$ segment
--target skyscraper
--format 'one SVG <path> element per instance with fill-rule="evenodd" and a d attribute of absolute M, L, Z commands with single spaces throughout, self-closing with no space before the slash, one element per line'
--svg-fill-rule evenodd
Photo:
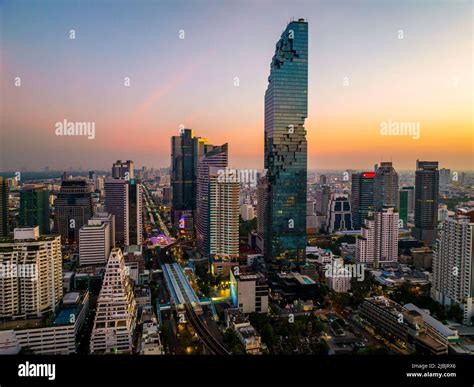
<path fill-rule="evenodd" d="M 0 176 L 0 237 L 8 236 L 8 227 L 9 221 L 8 223 L 9 201 L 9 188 L 7 182 L 7 180 Z"/>
<path fill-rule="evenodd" d="M 265 234 L 265 253 L 267 260 L 278 266 L 305 262 L 306 237 L 307 164 L 307 151 L 306 130 L 304 126 L 307 113 L 308 79 L 308 25 L 303 18 L 288 24 L 276 46 L 275 54 L 272 59 L 268 85 L 265 95 L 265 156 L 264 165 L 267 170 L 268 192 L 267 220 Z"/>
<path fill-rule="evenodd" d="M 219 171 L 223 170 L 219 167 L 213 166 L 209 168 L 209 196 L 208 205 L 209 221 L 208 225 L 209 233 L 209 256 L 213 258 L 228 260 L 236 260 L 239 255 L 239 192 L 240 184 L 236 181 L 221 181 Z"/>
<path fill-rule="evenodd" d="M 361 173 L 353 173 L 352 176 L 351 201 L 351 206 L 354 229 L 360 229 L 363 224 L 365 218 L 367 217 L 368 213 L 374 210 L 374 190 L 375 172 L 363 172 Z"/>
<path fill-rule="evenodd" d="M 226 144 L 220 146 L 216 146 L 200 158 L 198 166 L 197 185 L 197 201 L 196 226 L 197 245 L 202 255 L 209 256 L 211 252 L 211 209 L 214 205 L 210 198 L 211 190 L 211 177 L 212 167 L 224 170 L 228 165 L 228 145 Z M 237 198 L 237 219 L 238 217 L 238 196 Z"/>
<path fill-rule="evenodd" d="M 89 265 L 106 264 L 111 248 L 110 243 L 110 232 L 111 232 L 109 224 L 97 219 L 90 219 L 86 225 L 82 226 L 79 232 L 79 262 L 81 266 Z"/>
<path fill-rule="evenodd" d="M 107 178 L 105 181 L 105 204 L 107 212 L 111 214 L 115 217 L 115 242 L 120 245 L 129 245 L 129 196 L 128 181 L 121 179 Z"/>
<path fill-rule="evenodd" d="M 38 317 L 54 310 L 59 303 L 63 295 L 63 284 L 61 242 L 59 236 L 40 236 L 38 226 L 31 228 L 15 228 L 12 240 L 5 240 L 0 243 L 0 266 L 5 270 L 16 270 L 16 275 L 0 275 L 0 318 Z"/>
<path fill-rule="evenodd" d="M 133 292 L 132 280 L 127 276 L 124 258 L 122 252 L 118 247 L 111 251 L 107 264 L 102 287 L 98 298 L 95 318 L 90 343 L 90 353 L 108 353 L 131 354 L 133 346 L 132 340 L 136 324 L 137 307 Z"/>
<path fill-rule="evenodd" d="M 134 161 L 130 160 L 125 161 L 119 160 L 113 164 L 112 169 L 112 177 L 116 179 L 123 179 L 127 180 L 135 178 L 134 177 Z"/>
<path fill-rule="evenodd" d="M 185 229 L 190 229 L 192 234 L 192 226 L 194 222 L 196 207 L 198 163 L 201 156 L 207 153 L 207 151 L 213 148 L 204 138 L 196 137 L 191 129 L 182 129 L 180 135 L 171 137 L 171 173 L 172 203 L 172 218 L 173 224 L 176 228 L 182 219 L 192 224 L 185 225 Z"/>
<path fill-rule="evenodd" d="M 20 192 L 20 202 L 19 225 L 25 227 L 30 227 L 39 226 L 40 234 L 49 234 L 50 230 L 49 209 L 49 199 L 50 193 L 48 189 L 43 185 L 28 184 L 23 186 L 22 190 Z"/>
<path fill-rule="evenodd" d="M 385 207 L 393 207 L 394 209 L 398 209 L 398 175 L 392 165 L 392 162 L 382 162 L 380 166 L 376 169 L 376 173 L 374 183 L 374 209 L 379 210 Z"/>
<path fill-rule="evenodd" d="M 361 230 L 361 237 L 357 238 L 356 243 L 356 260 L 360 263 L 373 264 L 374 268 L 379 268 L 382 263 L 397 262 L 398 258 L 398 228 L 399 214 L 392 208 L 384 208 L 374 212 L 370 212 L 364 220 L 364 225 Z"/>
<path fill-rule="evenodd" d="M 336 231 L 347 230 L 353 230 L 352 221 L 352 215 L 351 211 L 350 202 L 348 196 L 344 194 L 332 194 L 331 197 L 328 208 L 327 223 L 327 228 L 329 233 L 332 233 Z"/>
<path fill-rule="evenodd" d="M 458 304 L 463 310 L 464 320 L 464 324 L 471 324 L 471 317 L 474 316 L 474 283 L 473 279 L 474 273 L 474 224 L 468 216 L 457 214 L 456 216 L 450 217 L 442 222 L 438 238 L 434 247 L 431 296 L 435 300 L 443 305 L 447 305 Z"/>
<path fill-rule="evenodd" d="M 433 245 L 436 239 L 436 234 L 439 194 L 439 174 L 437 161 L 417 161 L 415 176 L 415 227 L 413 230 L 413 236 L 419 240 L 424 242 L 427 246 Z"/>
<path fill-rule="evenodd" d="M 439 171 L 439 184 L 444 187 L 450 184 L 451 180 L 451 171 L 450 169 L 442 168 Z"/>
<path fill-rule="evenodd" d="M 93 207 L 91 190 L 89 185 L 86 180 L 80 179 L 70 179 L 62 181 L 61 188 L 59 193 L 55 201 L 54 206 L 55 210 L 54 233 L 59 233 L 63 242 L 73 243 L 78 241 L 79 230 L 93 215 Z"/>
<path fill-rule="evenodd" d="M 131 179 L 127 182 L 128 186 L 128 199 L 129 197 L 128 206 L 129 220 L 128 222 L 129 226 L 129 230 L 128 234 L 129 240 L 128 244 L 133 245 L 141 245 L 143 241 L 143 205 L 142 207 L 143 198 L 142 187 L 138 179 Z"/>
<path fill-rule="evenodd" d="M 406 227 L 408 220 L 408 215 L 413 214 L 414 210 L 414 186 L 408 186 L 406 187 L 402 187 L 399 192 L 399 207 L 400 219 L 403 220 L 403 227 Z"/>

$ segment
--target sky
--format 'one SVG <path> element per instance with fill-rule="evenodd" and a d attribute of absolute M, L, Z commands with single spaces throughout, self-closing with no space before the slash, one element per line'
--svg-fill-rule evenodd
<path fill-rule="evenodd" d="M 308 166 L 312 169 L 365 169 L 383 160 L 391 160 L 398 170 L 414 170 L 416 160 L 438 160 L 441 167 L 463 170 L 473 170 L 473 50 L 472 3 L 468 1 L 364 1 L 360 0 L 330 1 L 211 0 L 59 1 L 0 0 L 0 126 L 0 171 L 79 168 L 88 169 L 108 169 L 116 159 L 133 159 L 136 166 L 170 166 L 170 136 L 177 135 L 181 126 L 193 129 L 196 135 L 207 138 L 213 144 L 229 143 L 230 166 L 240 168 L 263 168 L 264 118 L 264 95 L 275 45 L 289 21 L 304 17 L 309 22 L 309 69 L 307 134 L 308 144 Z M 65 121 L 95 123 L 95 138 L 56 135 L 56 123 Z M 391 122 L 393 126 L 409 122 L 419 129 L 419 135 L 382 135 L 381 126 Z"/>

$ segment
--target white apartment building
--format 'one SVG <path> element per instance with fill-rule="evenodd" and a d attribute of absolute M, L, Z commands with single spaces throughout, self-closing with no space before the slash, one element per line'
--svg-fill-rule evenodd
<path fill-rule="evenodd" d="M 469 217 L 462 215 L 457 215 L 448 218 L 441 224 L 441 228 L 436 243 L 434 251 L 432 267 L 432 282 L 431 295 L 434 300 L 444 305 L 458 304 L 464 310 L 464 323 L 471 325 L 471 318 L 474 314 L 474 277 L 473 273 L 474 253 L 474 223 L 470 221 Z"/>
<path fill-rule="evenodd" d="M 132 280 L 127 276 L 123 254 L 119 248 L 114 248 L 111 252 L 108 260 L 101 290 L 98 299 L 95 319 L 90 342 L 90 353 L 107 353 L 132 354 L 132 339 L 136 324 L 137 308 L 133 293 Z"/>
<path fill-rule="evenodd" d="M 350 292 L 351 286 L 352 272 L 344 267 L 344 261 L 342 258 L 336 257 L 330 265 L 332 265 L 332 270 L 329 271 L 330 274 L 326 276 L 326 281 L 329 288 L 338 293 L 341 292 Z"/>
<path fill-rule="evenodd" d="M 54 310 L 63 296 L 63 287 L 61 241 L 59 236 L 44 235 L 40 237 L 38 226 L 31 228 L 15 228 L 13 239 L 3 239 L 0 243 L 0 318 L 20 318 L 33 316 L 40 317 L 45 313 Z"/>
<path fill-rule="evenodd" d="M 361 235 L 356 242 L 356 259 L 358 263 L 373 264 L 377 269 L 381 264 L 391 262 L 397 262 L 398 258 L 398 230 L 399 214 L 392 208 L 383 208 L 382 210 L 374 212 L 370 212 L 368 217 L 364 220 L 364 224 L 361 229 Z"/>
<path fill-rule="evenodd" d="M 91 219 L 86 225 L 82 226 L 79 232 L 79 262 L 81 266 L 106 264 L 111 248 L 110 244 L 111 236 L 110 227 L 108 223 L 102 223 L 102 221 L 98 219 L 97 220 Z"/>
<path fill-rule="evenodd" d="M 0 323 L 0 354 L 16 354 L 22 349 L 27 348 L 35 354 L 55 355 L 58 354 L 72 354 L 76 353 L 78 343 L 77 338 L 79 332 L 83 326 L 88 309 L 89 300 L 89 296 L 88 292 L 81 293 L 75 292 L 65 294 L 62 305 L 56 312 L 55 318 L 52 323 L 47 325 L 43 319 L 12 320 Z"/>
<path fill-rule="evenodd" d="M 222 257 L 232 260 L 238 258 L 239 254 L 239 182 L 220 182 L 218 176 L 219 167 L 210 167 L 209 176 L 209 223 L 208 223 L 210 239 L 209 238 L 210 256 Z"/>

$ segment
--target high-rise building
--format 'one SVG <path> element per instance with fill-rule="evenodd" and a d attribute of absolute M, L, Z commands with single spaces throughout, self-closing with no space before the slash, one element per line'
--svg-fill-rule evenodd
<path fill-rule="evenodd" d="M 131 179 L 127 182 L 128 186 L 128 199 L 129 197 L 128 206 L 128 210 L 129 218 L 128 223 L 129 227 L 128 236 L 129 240 L 128 244 L 133 245 L 141 245 L 143 241 L 143 196 L 142 187 L 140 183 L 137 179 Z"/>
<path fill-rule="evenodd" d="M 111 248 L 110 243 L 111 238 L 110 233 L 110 228 L 108 223 L 104 223 L 100 220 L 91 220 L 79 230 L 79 262 L 81 266 L 92 265 L 101 265 L 106 264 Z"/>
<path fill-rule="evenodd" d="M 198 166 L 198 174 L 197 187 L 198 203 L 196 217 L 197 244 L 200 252 L 205 256 L 212 257 L 234 259 L 238 257 L 238 230 L 239 208 L 239 182 L 223 180 L 221 172 L 228 166 L 228 144 L 215 147 L 200 158 Z"/>
<path fill-rule="evenodd" d="M 129 194 L 128 181 L 121 179 L 107 178 L 105 181 L 105 204 L 107 212 L 113 215 L 115 219 L 115 243 L 121 245 L 129 245 Z"/>
<path fill-rule="evenodd" d="M 268 192 L 267 220 L 265 234 L 265 258 L 276 266 L 305 263 L 306 237 L 307 164 L 307 149 L 306 130 L 304 125 L 307 114 L 308 82 L 308 23 L 301 19 L 289 23 L 277 43 L 275 53 L 272 59 L 268 86 L 265 95 L 265 156 L 264 165 L 267 170 Z"/>
<path fill-rule="evenodd" d="M 0 237 L 8 236 L 9 232 L 8 228 L 9 222 L 8 218 L 9 208 L 9 189 L 8 185 L 7 180 L 0 176 Z"/>
<path fill-rule="evenodd" d="M 50 191 L 43 185 L 28 184 L 23 186 L 22 191 L 20 191 L 20 203 L 19 224 L 23 227 L 30 227 L 39 226 L 40 234 L 50 234 L 49 203 Z"/>
<path fill-rule="evenodd" d="M 469 217 L 457 213 L 455 216 L 449 217 L 441 223 L 441 228 L 435 245 L 432 266 L 432 283 L 431 294 L 433 299 L 444 305 L 458 304 L 463 310 L 465 324 L 471 324 L 471 318 L 474 314 L 474 224 Z"/>
<path fill-rule="evenodd" d="M 357 238 L 356 243 L 356 258 L 357 262 L 362 263 L 373 264 L 374 268 L 379 268 L 381 264 L 392 262 L 397 262 L 398 258 L 398 230 L 399 214 L 392 208 L 383 208 L 382 210 L 371 212 L 364 221 L 364 225 L 361 230 L 361 237 Z"/>
<path fill-rule="evenodd" d="M 110 248 L 114 248 L 116 243 L 115 240 L 115 216 L 106 212 L 98 212 L 90 219 L 95 220 L 100 220 L 102 224 L 103 223 L 104 223 L 108 224 L 109 228 L 110 240 Z"/>
<path fill-rule="evenodd" d="M 116 179 L 122 179 L 129 180 L 134 178 L 134 163 L 132 160 L 122 161 L 123 160 L 119 160 L 113 164 L 112 171 L 112 177 Z"/>
<path fill-rule="evenodd" d="M 12 240 L 1 240 L 0 245 L 0 267 L 3 273 L 0 277 L 0 318 L 14 318 L 39 317 L 48 312 L 54 311 L 63 296 L 63 285 L 61 243 L 59 236 L 40 236 L 39 226 L 31 228 L 15 228 Z"/>
<path fill-rule="evenodd" d="M 208 235 L 209 239 L 209 256 L 214 258 L 221 259 L 236 260 L 239 256 L 239 192 L 240 184 L 235 181 L 220 181 L 219 173 L 220 167 L 209 167 L 209 193 L 208 206 L 209 222 L 207 226 L 209 231 Z"/>
<path fill-rule="evenodd" d="M 379 210 L 385 207 L 393 207 L 394 209 L 398 209 L 398 175 L 392 165 L 392 162 L 382 162 L 380 166 L 376 169 L 376 173 L 374 183 L 374 209 Z"/>
<path fill-rule="evenodd" d="M 60 191 L 54 203 L 54 233 L 59 233 L 63 242 L 73 243 L 78 241 L 79 230 L 93 215 L 93 207 L 91 190 L 89 185 L 86 180 L 80 179 L 69 179 L 62 181 Z"/>
<path fill-rule="evenodd" d="M 171 172 L 170 181 L 172 192 L 172 222 L 176 228 L 183 220 L 187 220 L 192 224 L 195 216 L 196 206 L 197 183 L 198 165 L 200 157 L 201 157 L 214 147 L 208 143 L 206 139 L 194 136 L 193 130 L 189 129 L 182 129 L 180 135 L 171 137 Z"/>
<path fill-rule="evenodd" d="M 327 183 L 327 176 L 325 175 L 320 175 L 319 181 L 320 183 L 320 185 L 326 185 Z"/>
<path fill-rule="evenodd" d="M 451 171 L 450 169 L 442 168 L 439 171 L 439 185 L 445 187 L 450 184 L 451 180 Z"/>
<path fill-rule="evenodd" d="M 414 210 L 414 186 L 408 186 L 402 187 L 399 191 L 399 210 L 400 218 L 403 222 L 403 227 L 407 228 L 406 227 L 408 220 L 408 216 L 413 214 Z"/>
<path fill-rule="evenodd" d="M 351 211 L 350 202 L 348 196 L 344 194 L 332 194 L 331 197 L 328 208 L 327 223 L 327 229 L 329 233 L 333 233 L 337 231 L 353 230 L 352 219 L 352 215 Z"/>
<path fill-rule="evenodd" d="M 136 324 L 137 307 L 133 292 L 132 282 L 126 273 L 127 272 L 122 251 L 118 248 L 114 248 L 111 252 L 108 260 L 101 290 L 98 298 L 96 312 L 90 343 L 90 353 L 106 353 L 131 354 L 133 346 L 132 340 Z"/>
<path fill-rule="evenodd" d="M 417 161 L 415 176 L 415 227 L 413 230 L 413 236 L 419 240 L 424 242 L 427 246 L 433 245 L 436 239 L 437 219 L 439 196 L 439 174 L 437 161 Z"/>
<path fill-rule="evenodd" d="M 351 199 L 351 206 L 354 229 L 360 229 L 369 212 L 374 211 L 374 190 L 375 172 L 363 172 L 361 173 L 353 173 L 352 176 Z"/>

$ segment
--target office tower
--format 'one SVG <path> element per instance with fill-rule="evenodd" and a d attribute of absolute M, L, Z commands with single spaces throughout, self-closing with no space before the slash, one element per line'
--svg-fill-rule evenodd
<path fill-rule="evenodd" d="M 266 219 L 267 212 L 266 208 L 268 204 L 268 186 L 267 181 L 265 175 L 259 178 L 257 186 L 257 239 L 256 244 L 259 251 L 263 254 L 265 247 L 264 243 Z"/>
<path fill-rule="evenodd" d="M 392 165 L 392 162 L 382 162 L 380 166 L 377 167 L 374 182 L 374 209 L 379 210 L 385 207 L 393 207 L 394 209 L 398 209 L 398 175 Z"/>
<path fill-rule="evenodd" d="M 128 223 L 129 227 L 128 236 L 129 240 L 128 244 L 133 245 L 141 245 L 143 241 L 143 208 L 142 204 L 143 200 L 143 196 L 142 187 L 140 183 L 137 179 L 131 179 L 127 182 L 128 186 L 128 199 L 129 197 L 128 205 L 128 209 L 129 219 Z"/>
<path fill-rule="evenodd" d="M 352 174 L 351 201 L 351 208 L 353 216 L 352 215 L 354 229 L 360 229 L 365 218 L 367 217 L 368 213 L 374 210 L 374 190 L 375 172 L 363 172 L 361 173 L 356 173 Z"/>
<path fill-rule="evenodd" d="M 408 215 L 413 214 L 414 210 L 414 186 L 408 186 L 406 187 L 402 187 L 399 191 L 399 209 L 400 219 L 403 220 L 403 227 L 406 228 L 408 220 Z"/>
<path fill-rule="evenodd" d="M 13 238 L 0 242 L 0 266 L 6 275 L 0 275 L 0 318 L 14 318 L 39 317 L 48 312 L 55 310 L 63 295 L 62 258 L 60 236 L 40 236 L 39 226 L 31 228 L 15 228 Z"/>
<path fill-rule="evenodd" d="M 320 177 L 319 181 L 321 186 L 327 185 L 327 176 L 325 175 L 320 175 Z"/>
<path fill-rule="evenodd" d="M 437 216 L 439 197 L 439 174 L 437 161 L 421 161 L 417 160 L 415 176 L 415 227 L 413 230 L 413 236 L 419 240 L 424 242 L 427 246 L 433 245 L 436 239 Z"/>
<path fill-rule="evenodd" d="M 127 180 L 108 178 L 105 181 L 105 204 L 107 212 L 111 214 L 115 217 L 115 243 L 121 246 L 129 244 L 129 192 Z"/>
<path fill-rule="evenodd" d="M 99 220 L 90 219 L 86 225 L 82 226 L 79 232 L 79 262 L 81 266 L 94 265 L 102 265 L 106 263 L 111 249 L 110 240 L 110 229 L 108 224 Z"/>
<path fill-rule="evenodd" d="M 50 234 L 49 203 L 50 191 L 43 185 L 27 184 L 29 185 L 24 185 L 20 193 L 20 203 L 19 224 L 23 227 L 30 227 L 39 226 L 40 234 Z"/>
<path fill-rule="evenodd" d="M 172 220 L 175 227 L 177 227 L 184 217 L 191 223 L 195 215 L 196 207 L 197 181 L 198 165 L 200 157 L 207 153 L 207 151 L 214 147 L 208 143 L 206 139 L 194 136 L 194 132 L 190 129 L 182 129 L 180 135 L 171 137 L 171 172 L 170 181 L 172 192 Z"/>
<path fill-rule="evenodd" d="M 450 169 L 442 168 L 439 171 L 439 185 L 445 187 L 449 185 L 451 181 L 451 171 Z"/>
<path fill-rule="evenodd" d="M 125 161 L 119 160 L 113 164 L 112 171 L 112 178 L 129 180 L 134 178 L 134 161 L 130 160 Z"/>
<path fill-rule="evenodd" d="M 276 46 L 275 54 L 272 59 L 268 85 L 265 95 L 265 156 L 264 165 L 267 170 L 268 194 L 267 219 L 265 237 L 265 257 L 275 266 L 305 263 L 306 237 L 307 164 L 307 151 L 306 130 L 304 125 L 307 114 L 308 79 L 308 25 L 303 18 L 288 24 Z"/>
<path fill-rule="evenodd" d="M 441 223 L 441 228 L 434 249 L 432 268 L 432 282 L 431 295 L 434 300 L 444 305 L 458 304 L 463 309 L 464 319 L 464 324 L 471 324 L 471 318 L 474 314 L 474 222 L 467 216 L 458 214 L 449 218 Z"/>
<path fill-rule="evenodd" d="M 324 185 L 320 188 L 316 189 L 315 196 L 316 203 L 315 204 L 315 208 L 316 214 L 327 216 L 328 206 L 331 194 L 330 186 L 328 185 Z"/>
<path fill-rule="evenodd" d="M 9 213 L 9 188 L 6 179 L 0 176 L 0 237 L 8 236 L 9 234 L 8 229 L 9 221 L 8 217 Z"/>
<path fill-rule="evenodd" d="M 114 248 L 116 243 L 115 240 L 115 216 L 106 212 L 98 212 L 90 219 L 94 220 L 98 220 L 102 223 L 106 223 L 108 225 L 110 237 L 110 243 L 109 241 L 110 248 Z"/>
<path fill-rule="evenodd" d="M 398 228 L 399 214 L 392 208 L 386 208 L 370 213 L 364 220 L 364 225 L 361 229 L 361 236 L 356 241 L 356 260 L 360 263 L 373 264 L 374 268 L 379 268 L 381 264 L 392 262 L 397 262 L 398 258 Z"/>
<path fill-rule="evenodd" d="M 231 269 L 230 274 L 230 294 L 233 308 L 237 308 L 243 313 L 251 313 L 255 312 L 260 313 L 268 313 L 268 301 L 269 295 L 268 282 L 264 275 L 260 273 L 245 273 L 235 274 Z"/>
<path fill-rule="evenodd" d="M 195 210 L 196 200 L 195 202 L 196 181 L 195 176 L 194 137 L 192 129 L 182 129 L 180 136 L 173 136 L 171 139 L 171 177 L 172 199 L 172 215 L 173 223 L 176 227 L 183 213 L 191 213 Z"/>
<path fill-rule="evenodd" d="M 63 242 L 72 243 L 78 242 L 79 230 L 93 215 L 93 207 L 91 190 L 86 180 L 70 179 L 62 181 L 60 191 L 55 201 L 54 206 L 55 211 L 54 218 L 54 233 L 59 233 Z"/>
<path fill-rule="evenodd" d="M 196 229 L 197 245 L 200 253 L 208 257 L 210 253 L 210 214 L 211 210 L 210 195 L 210 186 L 211 176 L 210 171 L 212 167 L 223 170 L 228 166 L 228 144 L 223 144 L 225 145 L 215 147 L 200 158 L 198 165 L 197 186 L 197 200 L 196 223 Z M 237 198 L 237 207 L 238 205 L 238 196 Z"/>
<path fill-rule="evenodd" d="M 242 204 L 240 207 L 240 215 L 244 221 L 248 221 L 254 219 L 255 217 L 254 211 L 254 207 L 250 204 Z"/>
<path fill-rule="evenodd" d="M 331 197 L 328 208 L 327 223 L 327 227 L 328 233 L 333 233 L 338 231 L 353 230 L 352 220 L 352 216 L 350 203 L 348 195 L 342 194 L 332 194 Z"/>
<path fill-rule="evenodd" d="M 133 292 L 132 282 L 126 273 L 126 269 L 124 259 L 122 252 L 119 248 L 114 248 L 111 252 L 108 260 L 101 290 L 98 298 L 96 312 L 90 343 L 90 353 L 104 353 L 131 354 L 133 346 L 133 336 L 136 323 L 137 307 Z"/>

